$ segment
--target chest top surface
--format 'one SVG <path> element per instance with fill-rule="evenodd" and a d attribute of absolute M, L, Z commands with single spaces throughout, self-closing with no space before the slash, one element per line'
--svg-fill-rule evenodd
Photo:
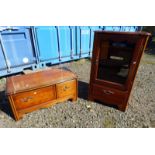
<path fill-rule="evenodd" d="M 30 90 L 47 86 L 58 83 L 62 82 L 76 78 L 77 78 L 75 74 L 70 71 L 63 69 L 49 69 L 47 70 L 41 71 L 24 75 L 20 75 L 16 76 L 8 77 L 6 83 L 7 83 L 6 87 L 6 91 L 7 95 L 14 94 L 16 93 L 25 91 Z"/>

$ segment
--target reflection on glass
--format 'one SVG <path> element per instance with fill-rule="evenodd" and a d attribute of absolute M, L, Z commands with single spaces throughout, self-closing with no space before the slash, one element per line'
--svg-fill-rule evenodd
<path fill-rule="evenodd" d="M 99 63 L 98 69 L 98 73 L 97 78 L 104 80 L 118 83 L 123 84 L 125 83 L 128 75 L 130 62 L 131 62 L 132 55 L 135 44 L 133 44 L 126 42 L 119 42 L 107 41 L 103 41 L 100 46 Z"/>

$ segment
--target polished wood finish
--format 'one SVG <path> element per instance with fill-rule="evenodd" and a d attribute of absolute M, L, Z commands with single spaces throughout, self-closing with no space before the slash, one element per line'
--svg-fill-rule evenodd
<path fill-rule="evenodd" d="M 76 81 L 75 80 L 71 80 L 71 81 L 64 82 L 62 83 L 56 84 L 57 93 L 57 97 L 60 98 L 68 96 L 73 94 L 74 93 L 75 95 L 76 91 L 76 88 L 75 90 L 76 86 Z"/>
<path fill-rule="evenodd" d="M 13 99 L 16 104 L 16 109 L 19 110 L 26 108 L 31 107 L 34 105 L 36 105 L 50 101 L 56 99 L 56 95 L 55 86 L 50 86 L 46 87 L 38 89 L 33 90 L 26 92 L 18 93 L 14 95 L 13 94 Z"/>
<path fill-rule="evenodd" d="M 24 75 L 14 76 L 7 78 L 7 93 L 10 103 L 15 119 L 15 120 L 19 120 L 24 114 L 41 108 L 45 108 L 55 104 L 61 102 L 65 101 L 69 99 L 73 101 L 77 101 L 77 76 L 73 73 L 67 70 L 61 69 L 50 69 L 42 71 Z"/>
<path fill-rule="evenodd" d="M 140 61 L 143 52 L 147 44 L 150 34 L 145 32 L 119 32 L 97 31 L 95 32 L 93 53 L 91 67 L 90 83 L 89 88 L 89 100 L 98 100 L 107 104 L 116 105 L 120 111 L 125 111 L 129 102 L 128 101 L 134 81 Z"/>
<path fill-rule="evenodd" d="M 93 92 L 92 92 L 95 97 L 102 101 L 103 100 L 107 103 L 116 103 L 117 105 L 117 103 L 121 104 L 119 103 L 123 104 L 124 103 L 127 96 L 127 91 L 122 91 L 115 89 L 103 86 L 97 85 L 94 84 L 93 87 Z"/>

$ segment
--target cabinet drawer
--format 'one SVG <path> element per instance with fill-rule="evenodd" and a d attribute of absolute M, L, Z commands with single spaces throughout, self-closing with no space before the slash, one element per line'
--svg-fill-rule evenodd
<path fill-rule="evenodd" d="M 93 87 L 93 94 L 94 98 L 99 99 L 106 103 L 117 104 L 122 104 L 124 103 L 127 96 L 127 91 L 125 91 L 125 92 L 113 89 L 103 86 L 99 86 L 94 84 Z"/>
<path fill-rule="evenodd" d="M 69 95 L 75 94 L 76 92 L 76 87 L 77 89 L 76 84 L 76 80 L 72 80 L 70 81 L 65 82 L 57 84 L 56 83 L 57 95 L 58 99 L 59 98 L 68 96 Z"/>
<path fill-rule="evenodd" d="M 24 92 L 13 95 L 14 104 L 15 104 L 17 110 L 20 110 L 26 108 L 32 107 L 34 105 L 39 105 L 39 104 L 47 102 L 56 98 L 55 87 L 56 86 L 51 86 L 43 88 L 42 88 L 26 92 Z"/>

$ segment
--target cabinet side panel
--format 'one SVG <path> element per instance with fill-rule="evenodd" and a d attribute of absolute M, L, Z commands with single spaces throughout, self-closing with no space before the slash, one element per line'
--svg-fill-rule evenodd
<path fill-rule="evenodd" d="M 15 106 L 14 101 L 12 97 L 12 95 L 9 95 L 8 97 L 12 111 L 14 115 L 16 121 L 19 120 L 19 116 Z"/>

